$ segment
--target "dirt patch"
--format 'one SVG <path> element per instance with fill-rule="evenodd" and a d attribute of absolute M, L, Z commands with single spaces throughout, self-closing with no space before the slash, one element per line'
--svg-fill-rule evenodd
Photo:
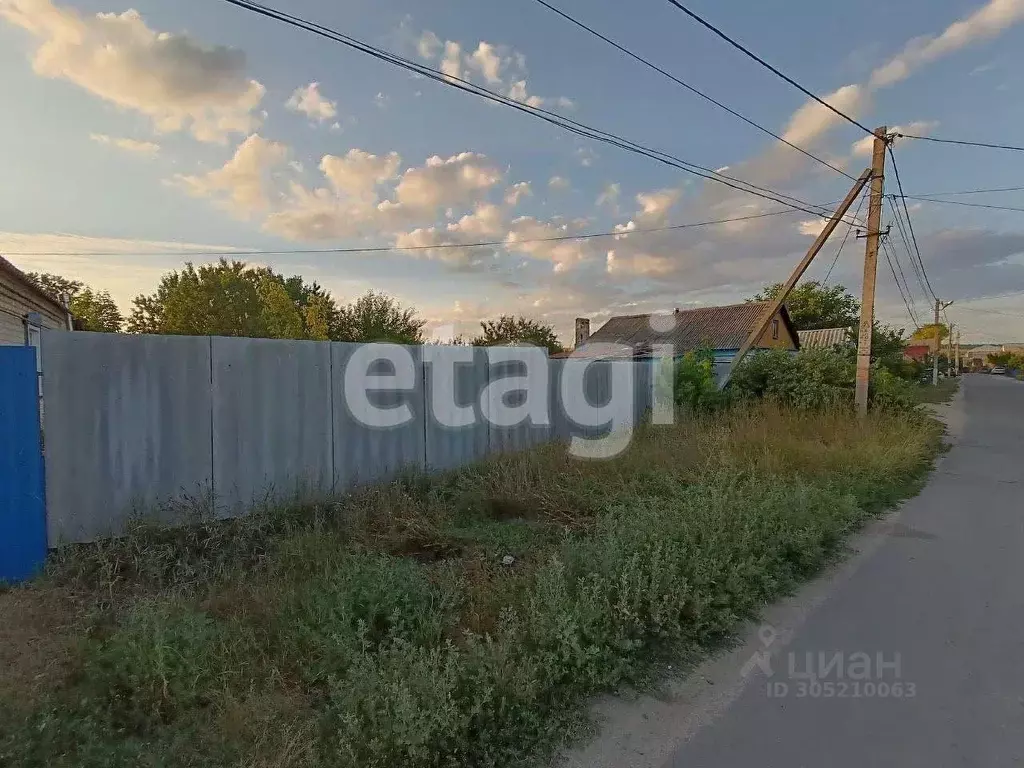
<path fill-rule="evenodd" d="M 82 617 L 82 605 L 73 595 L 57 588 L 32 586 L 12 589 L 0 594 L 0 669 L 4 670 L 0 678 L 0 698 L 21 709 L 30 709 L 47 690 L 53 689 L 68 675 L 71 654 L 77 635 L 76 628 Z"/>
<path fill-rule="evenodd" d="M 485 501 L 485 508 L 489 516 L 494 520 L 504 522 L 520 520 L 525 521 L 536 521 L 539 517 L 536 507 L 518 500 L 505 498 L 490 498 Z"/>

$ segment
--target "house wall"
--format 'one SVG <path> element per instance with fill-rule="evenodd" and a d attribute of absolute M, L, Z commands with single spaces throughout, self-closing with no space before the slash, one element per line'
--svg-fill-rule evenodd
<path fill-rule="evenodd" d="M 15 279 L 0 269 L 0 344 L 9 345 L 22 345 L 26 344 L 24 317 L 34 311 L 41 316 L 44 328 L 61 330 L 66 329 L 66 315 L 56 312 L 54 307 L 39 298 L 19 280 Z"/>
<path fill-rule="evenodd" d="M 778 321 L 779 331 L 779 338 L 774 340 L 773 335 L 772 325 L 771 322 L 763 335 L 759 339 L 754 348 L 790 349 L 793 350 L 797 349 L 797 343 L 787 326 L 781 317 L 781 313 L 777 313 L 772 320 Z"/>

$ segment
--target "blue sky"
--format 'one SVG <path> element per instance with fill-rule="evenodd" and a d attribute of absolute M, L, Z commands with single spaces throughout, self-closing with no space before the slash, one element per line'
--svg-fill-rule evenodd
<path fill-rule="evenodd" d="M 1 122 L 0 249 L 22 268 L 60 272 L 110 290 L 124 307 L 196 251 L 236 248 L 264 250 L 507 241 L 506 247 L 364 254 L 275 254 L 252 259 L 320 282 L 344 301 L 372 287 L 416 305 L 433 325 L 459 324 L 457 331 L 502 312 L 520 312 L 552 322 L 567 339 L 573 317 L 669 310 L 678 305 L 735 301 L 786 275 L 815 233 L 814 217 L 802 213 L 725 226 L 582 242 L 534 243 L 536 238 L 636 227 L 642 229 L 777 210 L 778 206 L 577 136 L 224 3 L 210 1 L 0 0 L 0 95 L 9 118 Z M 850 183 L 638 64 L 530 0 L 513 3 L 292 0 L 289 11 L 514 97 L 694 162 L 813 202 L 841 199 Z M 781 9 L 754 2 L 715 4 L 701 0 L 692 6 L 780 68 L 872 126 L 884 123 L 938 136 L 1021 143 L 1024 36 L 1024 0 L 920 0 L 829 7 L 800 0 Z M 557 0 L 559 7 L 730 106 L 856 175 L 870 159 L 853 148 L 862 136 L 660 0 L 628 4 Z M 1019 213 L 920 203 L 911 213 L 935 291 L 964 309 L 951 312 L 969 340 L 1024 338 L 1023 286 L 1024 220 Z M 907 194 L 1018 186 L 1024 155 L 903 141 L 895 148 Z M 880 266 L 880 316 L 903 327 L 910 323 L 884 260 Z M 831 278 L 859 292 L 860 240 L 848 243 Z M 1024 192 L 954 198 L 1024 208 Z M 841 237 L 834 238 L 809 275 L 825 275 Z M 904 260 L 922 317 L 927 304 Z"/>

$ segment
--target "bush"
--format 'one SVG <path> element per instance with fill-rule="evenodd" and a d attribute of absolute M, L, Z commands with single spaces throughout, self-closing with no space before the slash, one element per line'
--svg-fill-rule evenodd
<path fill-rule="evenodd" d="M 727 404 L 728 398 L 727 394 L 719 390 L 714 367 L 714 354 L 710 349 L 690 351 L 674 363 L 674 401 L 676 405 L 695 413 L 718 408 Z"/>
<path fill-rule="evenodd" d="M 830 350 L 812 350 L 794 355 L 782 350 L 772 350 L 758 353 L 744 361 L 733 374 L 730 385 L 735 396 L 742 399 L 759 398 L 769 399 L 786 406 L 802 409 L 823 409 L 848 405 L 853 400 L 854 367 L 844 355 Z"/>

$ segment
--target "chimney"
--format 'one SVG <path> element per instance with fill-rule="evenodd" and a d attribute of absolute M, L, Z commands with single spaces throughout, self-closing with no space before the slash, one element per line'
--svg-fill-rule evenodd
<path fill-rule="evenodd" d="M 574 348 L 579 348 L 588 341 L 590 334 L 590 320 L 587 318 L 576 318 L 575 323 L 575 343 Z"/>

